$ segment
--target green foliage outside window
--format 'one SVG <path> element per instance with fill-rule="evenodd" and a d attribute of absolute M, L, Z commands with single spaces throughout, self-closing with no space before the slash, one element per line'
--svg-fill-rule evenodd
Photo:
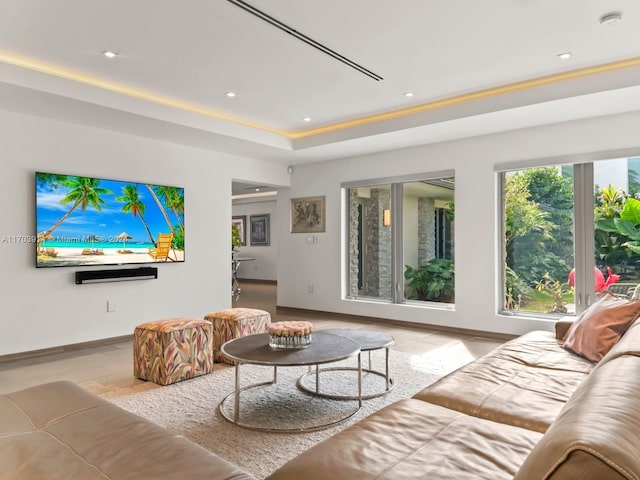
<path fill-rule="evenodd" d="M 573 210 L 573 192 L 571 179 L 561 176 L 556 168 L 549 167 L 526 170 L 507 177 L 505 188 L 505 217 L 506 253 L 507 265 L 512 268 L 519 277 L 532 287 L 548 272 L 553 278 L 566 278 L 573 264 Z"/>
<path fill-rule="evenodd" d="M 523 307 L 531 311 L 550 311 L 563 314 L 564 305 L 574 302 L 573 291 L 566 281 L 568 274 L 574 263 L 573 252 L 573 193 L 571 172 L 551 167 L 529 169 L 505 175 L 504 198 L 505 264 L 505 309 L 518 309 Z M 631 169 L 632 159 L 640 171 L 640 158 L 629 159 L 629 189 L 632 194 L 611 185 L 604 187 L 596 186 L 594 211 L 595 233 L 595 266 L 603 272 L 609 266 L 614 273 L 622 275 L 622 281 L 637 279 L 640 275 L 640 203 L 636 170 Z"/>
<path fill-rule="evenodd" d="M 407 281 L 405 285 L 412 290 L 408 298 L 425 301 L 435 301 L 440 302 L 453 303 L 454 299 L 454 260 L 435 258 L 416 268 L 406 265 L 404 276 Z"/>
<path fill-rule="evenodd" d="M 630 197 L 625 199 L 622 191 L 613 206 L 606 204 L 607 195 L 603 193 L 601 197 L 603 204 L 596 208 L 596 248 L 601 258 L 609 265 L 619 265 L 621 270 L 628 272 L 638 263 L 632 259 L 640 255 L 640 200 Z M 611 185 L 610 190 L 615 189 Z M 623 201 L 625 205 L 621 208 Z"/>
<path fill-rule="evenodd" d="M 567 309 L 565 305 L 567 296 L 572 297 L 575 289 L 566 282 L 562 282 L 551 277 L 549 273 L 545 273 L 540 281 L 536 282 L 536 291 L 548 291 L 552 295 L 554 303 L 552 308 L 549 313 L 558 313 L 567 314 Z"/>

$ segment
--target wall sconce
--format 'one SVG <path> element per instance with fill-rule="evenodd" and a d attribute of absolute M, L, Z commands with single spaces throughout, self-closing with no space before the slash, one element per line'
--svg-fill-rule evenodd
<path fill-rule="evenodd" d="M 383 226 L 387 227 L 391 225 L 391 214 L 390 209 L 384 209 L 383 212 Z"/>

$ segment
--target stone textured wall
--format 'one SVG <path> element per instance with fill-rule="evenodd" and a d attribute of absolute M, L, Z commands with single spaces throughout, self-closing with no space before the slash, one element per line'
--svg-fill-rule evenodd
<path fill-rule="evenodd" d="M 358 297 L 358 282 L 360 250 L 358 243 L 358 188 L 349 188 L 349 228 L 348 232 L 349 238 L 348 255 L 349 253 L 349 265 L 348 296 L 353 297 Z"/>
<path fill-rule="evenodd" d="M 392 269 L 391 262 L 391 227 L 382 227 L 382 217 L 384 209 L 390 208 L 390 188 L 376 188 L 371 190 L 371 196 L 366 205 L 366 239 L 367 249 L 366 262 L 367 266 L 365 284 L 365 295 L 381 298 L 391 299 L 391 273 Z"/>
<path fill-rule="evenodd" d="M 418 199 L 418 259 L 419 265 L 423 265 L 435 257 L 436 253 L 435 242 L 435 205 L 433 199 L 426 197 Z"/>

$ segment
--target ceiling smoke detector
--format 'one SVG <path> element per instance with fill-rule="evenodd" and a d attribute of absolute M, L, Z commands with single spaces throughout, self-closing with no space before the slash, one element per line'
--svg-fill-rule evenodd
<path fill-rule="evenodd" d="M 622 13 L 620 12 L 611 12 L 600 17 L 600 25 L 605 26 L 612 26 L 617 24 L 621 22 L 622 20 Z"/>

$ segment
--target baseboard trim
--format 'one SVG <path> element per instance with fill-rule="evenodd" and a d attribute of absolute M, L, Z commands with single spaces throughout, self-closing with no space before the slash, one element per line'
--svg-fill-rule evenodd
<path fill-rule="evenodd" d="M 238 282 L 255 283 L 264 284 L 277 285 L 277 281 L 276 280 L 258 279 L 238 278 Z"/>
<path fill-rule="evenodd" d="M 297 314 L 301 316 L 308 315 L 316 316 L 325 314 L 346 321 L 375 324 L 382 322 L 403 327 L 422 328 L 426 330 L 431 330 L 506 341 L 517 337 L 517 335 L 502 334 L 494 332 L 436 325 L 375 317 L 298 308 L 281 306 L 276 306 L 276 313 L 291 315 Z M 0 355 L 0 364 L 4 363 L 41 357 L 114 344 L 133 339 L 133 334 L 121 336 L 53 347 L 4 355 Z M 248 280 L 257 283 L 277 283 L 270 280 Z"/>
<path fill-rule="evenodd" d="M 291 307 L 280 306 L 276 306 L 276 313 L 281 313 L 289 315 L 293 315 L 298 314 L 302 316 L 307 315 L 316 316 L 326 314 L 344 321 L 351 321 L 361 323 L 370 323 L 373 325 L 382 322 L 402 327 L 422 328 L 426 330 L 434 330 L 446 333 L 451 333 L 502 341 L 507 341 L 517 337 L 518 335 L 505 334 L 487 331 L 437 325 L 421 323 L 377 317 L 348 314 Z"/>
<path fill-rule="evenodd" d="M 79 343 L 47 348 L 4 355 L 0 355 L 0 364 L 15 361 L 31 359 L 50 355 L 54 354 L 58 354 L 86 349 L 114 344 L 133 339 L 133 334 L 120 336 Z"/>

